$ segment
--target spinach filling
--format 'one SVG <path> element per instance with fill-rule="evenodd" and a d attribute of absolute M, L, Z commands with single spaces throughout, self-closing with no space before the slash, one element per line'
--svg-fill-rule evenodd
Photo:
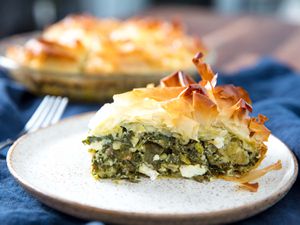
<path fill-rule="evenodd" d="M 188 165 L 199 165 L 205 169 L 205 173 L 191 177 L 195 180 L 200 181 L 208 180 L 212 177 L 223 175 L 240 175 L 246 173 L 255 165 L 259 158 L 259 153 L 251 149 L 251 145 L 245 143 L 232 134 L 227 135 L 227 142 L 222 148 L 218 148 L 213 144 L 211 140 L 195 140 L 183 141 L 177 133 L 175 137 L 169 134 L 145 131 L 136 133 L 125 127 L 121 127 L 121 131 L 114 134 L 102 136 L 89 136 L 82 142 L 90 147 L 89 151 L 92 153 L 92 173 L 94 177 L 99 178 L 127 179 L 133 182 L 137 182 L 142 175 L 139 169 L 143 164 L 152 170 L 155 170 L 160 176 L 171 177 L 181 177 L 180 167 Z"/>

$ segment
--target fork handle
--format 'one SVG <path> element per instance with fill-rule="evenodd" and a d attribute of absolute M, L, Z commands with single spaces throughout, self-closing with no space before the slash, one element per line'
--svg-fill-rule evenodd
<path fill-rule="evenodd" d="M 0 150 L 1 150 L 6 147 L 14 143 L 14 140 L 12 139 L 7 139 L 1 142 L 0 143 Z"/>

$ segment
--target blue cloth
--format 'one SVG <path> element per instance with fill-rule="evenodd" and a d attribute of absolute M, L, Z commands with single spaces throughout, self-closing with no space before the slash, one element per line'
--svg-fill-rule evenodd
<path fill-rule="evenodd" d="M 242 86 L 249 92 L 254 104 L 254 115 L 258 112 L 266 115 L 270 120 L 266 123 L 273 133 L 283 141 L 291 148 L 299 159 L 300 155 L 300 143 L 298 140 L 300 136 L 300 74 L 297 74 L 288 67 L 268 58 L 265 58 L 253 68 L 248 68 L 227 76 L 219 76 L 219 83 L 232 83 L 236 85 Z M 44 205 L 26 193 L 15 181 L 8 171 L 5 160 L 6 151 L 0 152 L 0 224 L 52 224 L 102 224 L 80 220 L 70 216 L 63 214 Z M 21 130 L 28 119 L 41 100 L 33 95 L 25 91 L 23 87 L 11 81 L 3 73 L 0 76 L 0 141 L 16 134 Z M 274 206 L 262 213 L 251 218 L 242 221 L 238 223 L 243 225 L 254 224 L 260 225 L 271 224 L 300 224 L 300 182 L 298 178 L 294 186 L 284 199 Z M 72 103 L 68 107 L 64 115 L 65 117 L 88 111 L 96 110 L 100 105 L 76 104 Z"/>

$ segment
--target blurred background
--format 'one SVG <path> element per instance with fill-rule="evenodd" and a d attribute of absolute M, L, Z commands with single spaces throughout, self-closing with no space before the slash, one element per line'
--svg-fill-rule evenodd
<path fill-rule="evenodd" d="M 44 27 L 61 19 L 67 15 L 73 13 L 88 13 L 100 17 L 114 17 L 123 19 L 134 16 L 150 16 L 168 19 L 179 18 L 186 26 L 188 33 L 200 37 L 208 48 L 214 52 L 217 52 L 217 60 L 215 66 L 224 71 L 233 71 L 237 69 L 254 63 L 261 57 L 270 55 L 300 70 L 300 66 L 298 62 L 300 55 L 300 0 L 108 0 L 1 0 L 1 4 L 0 11 L 1 15 L 0 32 L 0 38 L 19 33 L 42 29 Z"/>
<path fill-rule="evenodd" d="M 0 32 L 1 37 L 17 33 L 40 29 L 64 17 L 68 14 L 86 12 L 101 17 L 111 17 L 124 18 L 136 15 L 141 15 L 143 11 L 157 7 L 177 6 L 182 7 L 190 6 L 195 7 L 201 7 L 215 11 L 221 14 L 232 14 L 249 13 L 269 15 L 275 16 L 285 21 L 293 23 L 300 23 L 300 0 L 210 0 L 121 0 L 71 0 L 1 0 L 1 4 L 0 11 L 1 15 Z"/>

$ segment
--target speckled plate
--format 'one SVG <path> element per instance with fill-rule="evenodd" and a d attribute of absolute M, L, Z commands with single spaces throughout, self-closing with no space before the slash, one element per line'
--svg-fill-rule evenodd
<path fill-rule="evenodd" d="M 266 166 L 281 159 L 283 167 L 280 171 L 273 171 L 258 180 L 260 186 L 258 192 L 253 193 L 239 189 L 235 183 L 218 180 L 212 182 L 202 183 L 184 179 L 160 179 L 153 181 L 145 179 L 138 183 L 130 183 L 125 181 L 117 183 L 110 180 L 96 181 L 90 174 L 90 156 L 82 144 L 81 141 L 87 131 L 87 124 L 92 114 L 86 114 L 65 120 L 51 127 L 40 130 L 22 137 L 10 148 L 7 158 L 8 168 L 17 181 L 31 194 L 47 205 L 61 211 L 74 216 L 91 220 L 97 220 L 115 223 L 128 224 L 213 224 L 236 221 L 253 215 L 264 210 L 279 201 L 288 191 L 296 179 L 298 168 L 295 158 L 290 150 L 277 138 L 271 136 L 268 143 L 269 150 L 266 157 L 261 166 Z"/>

